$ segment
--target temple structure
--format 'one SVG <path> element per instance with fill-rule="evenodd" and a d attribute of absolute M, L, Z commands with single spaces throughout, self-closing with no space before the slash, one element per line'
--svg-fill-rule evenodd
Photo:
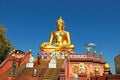
<path fill-rule="evenodd" d="M 100 55 L 98 57 L 96 52 L 95 50 L 93 54 L 90 53 L 90 49 L 88 48 L 85 54 L 75 53 L 74 52 L 74 45 L 71 43 L 70 36 L 69 32 L 65 31 L 64 28 L 65 23 L 63 19 L 62 18 L 61 16 L 57 21 L 56 24 L 57 30 L 51 33 L 50 38 L 51 39 L 47 42 L 43 42 L 40 46 L 40 48 L 41 52 L 37 55 L 39 56 L 48 57 L 52 55 L 53 55 L 54 52 L 56 52 L 56 58 L 59 59 L 64 56 L 66 58 L 62 58 L 64 59 L 64 64 L 63 62 L 62 66 L 64 70 L 61 70 L 61 80 L 67 80 L 71 79 L 70 80 L 74 79 L 74 75 L 83 76 L 85 76 L 85 78 L 90 78 L 90 76 L 97 75 L 103 76 L 105 73 L 106 71 L 106 74 L 109 74 L 110 68 L 109 64 L 105 61 L 104 60 L 102 56 L 102 53 L 98 54 Z M 66 76 L 63 78 L 62 74 Z"/>
<path fill-rule="evenodd" d="M 119 55 L 115 57 L 114 56 L 115 68 L 116 74 L 120 74 L 120 55 Z"/>
<path fill-rule="evenodd" d="M 37 59 L 30 55 L 32 55 L 32 50 L 29 50 L 29 52 L 25 54 L 24 52 L 18 50 L 14 50 L 9 54 L 7 59 L 0 65 L 0 80 L 120 80 L 120 75 L 111 75 L 110 66 L 103 58 L 103 56 L 102 52 L 98 53 L 96 51 L 92 52 L 89 50 L 92 48 L 89 48 L 88 44 L 85 46 L 88 46 L 85 53 L 75 53 L 74 50 L 75 46 L 72 43 L 70 37 L 70 33 L 64 29 L 65 23 L 61 16 L 57 21 L 56 24 L 56 31 L 52 32 L 51 32 L 49 41 L 47 42 L 43 42 L 40 46 L 40 50 L 38 54 L 37 55 Z M 94 47 L 96 46 L 93 44 L 89 44 L 91 45 Z"/>

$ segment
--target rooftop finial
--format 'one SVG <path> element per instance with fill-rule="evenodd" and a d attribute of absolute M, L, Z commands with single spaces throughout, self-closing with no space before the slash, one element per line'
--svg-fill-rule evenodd
<path fill-rule="evenodd" d="M 98 52 L 94 51 L 94 55 L 95 54 Z"/>
<path fill-rule="evenodd" d="M 87 48 L 87 51 L 90 51 L 90 48 Z"/>
<path fill-rule="evenodd" d="M 106 69 L 110 69 L 110 65 L 107 63 L 105 63 L 104 68 Z"/>
<path fill-rule="evenodd" d="M 100 55 L 102 55 L 102 52 L 100 52 Z"/>

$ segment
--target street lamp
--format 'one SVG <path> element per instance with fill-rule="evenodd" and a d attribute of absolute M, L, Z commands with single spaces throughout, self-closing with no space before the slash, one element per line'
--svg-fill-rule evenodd
<path fill-rule="evenodd" d="M 12 70 L 10 74 L 11 77 L 14 77 L 15 76 L 16 64 L 15 54 L 12 54 L 13 60 L 12 66 Z"/>

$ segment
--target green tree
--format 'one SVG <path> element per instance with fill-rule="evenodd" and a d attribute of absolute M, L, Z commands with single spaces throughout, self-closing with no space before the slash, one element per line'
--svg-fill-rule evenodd
<path fill-rule="evenodd" d="M 9 52 L 11 48 L 11 44 L 9 40 L 7 38 L 5 34 L 6 33 L 6 29 L 1 25 L 0 26 L 0 63 L 2 63 L 4 59 L 5 59 Z"/>

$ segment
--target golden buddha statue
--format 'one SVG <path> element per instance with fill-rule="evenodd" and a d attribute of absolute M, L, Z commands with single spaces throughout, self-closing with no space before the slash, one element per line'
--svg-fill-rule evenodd
<path fill-rule="evenodd" d="M 57 21 L 56 24 L 57 30 L 51 33 L 50 38 L 51 39 L 47 42 L 42 43 L 40 47 L 41 50 L 44 51 L 48 52 L 57 51 L 64 51 L 68 50 L 69 51 L 73 51 L 74 50 L 74 46 L 72 43 L 71 45 L 70 36 L 69 32 L 68 32 L 64 30 L 64 26 L 65 24 L 63 19 L 62 18 L 61 16 Z"/>

